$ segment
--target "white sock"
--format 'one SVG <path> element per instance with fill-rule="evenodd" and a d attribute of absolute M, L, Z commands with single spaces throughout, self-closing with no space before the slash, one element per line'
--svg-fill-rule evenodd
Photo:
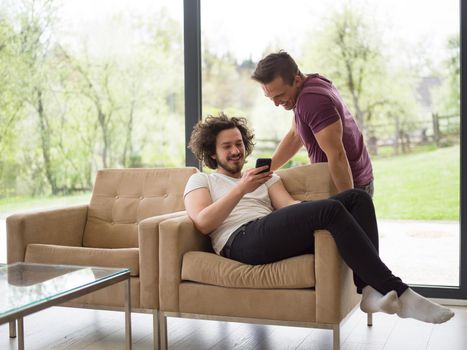
<path fill-rule="evenodd" d="M 436 303 L 432 302 L 408 288 L 399 298 L 400 304 L 400 310 L 396 313 L 402 318 L 413 318 L 424 322 L 433 323 L 442 323 L 447 321 L 454 316 L 454 312 L 448 308 L 442 306 Z"/>
<path fill-rule="evenodd" d="M 361 310 L 367 313 L 382 312 L 390 314 L 394 314 L 398 311 L 400 307 L 396 291 L 391 291 L 384 295 L 380 293 L 372 287 L 368 285 L 362 289 L 362 299 L 360 305 Z"/>

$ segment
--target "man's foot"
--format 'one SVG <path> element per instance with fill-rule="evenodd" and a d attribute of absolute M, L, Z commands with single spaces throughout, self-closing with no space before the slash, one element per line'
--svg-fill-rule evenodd
<path fill-rule="evenodd" d="M 448 308 L 442 306 L 436 303 L 432 302 L 408 288 L 399 298 L 400 304 L 400 309 L 397 313 L 400 318 L 413 318 L 425 322 L 436 324 L 446 322 L 454 316 L 454 312 Z"/>
<path fill-rule="evenodd" d="M 400 306 L 396 291 L 391 291 L 384 295 L 380 293 L 371 286 L 366 286 L 362 291 L 362 299 L 360 305 L 361 310 L 367 313 L 382 312 L 390 314 L 393 314 L 399 311 Z"/>

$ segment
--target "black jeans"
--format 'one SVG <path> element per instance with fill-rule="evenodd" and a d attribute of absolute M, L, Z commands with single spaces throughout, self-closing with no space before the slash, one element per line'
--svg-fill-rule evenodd
<path fill-rule="evenodd" d="M 365 286 L 370 285 L 384 295 L 394 289 L 399 296 L 409 287 L 395 276 L 380 259 L 378 253 L 378 230 L 372 198 L 364 191 L 357 189 L 352 189 L 326 199 L 299 203 L 277 210 L 262 218 L 252 221 L 245 226 L 245 230 L 239 233 L 233 241 L 230 248 L 230 258 L 244 263 L 256 265 L 270 263 L 295 256 L 314 252 L 314 239 L 313 234 L 315 230 L 326 229 L 331 233 L 341 256 L 354 273 L 354 282 L 360 294 Z"/>

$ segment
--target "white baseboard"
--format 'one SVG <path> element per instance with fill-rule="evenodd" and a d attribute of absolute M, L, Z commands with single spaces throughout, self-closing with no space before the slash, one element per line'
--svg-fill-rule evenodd
<path fill-rule="evenodd" d="M 430 298 L 428 299 L 439 304 L 447 306 L 467 306 L 467 300 L 459 299 L 446 299 L 434 298 Z"/>

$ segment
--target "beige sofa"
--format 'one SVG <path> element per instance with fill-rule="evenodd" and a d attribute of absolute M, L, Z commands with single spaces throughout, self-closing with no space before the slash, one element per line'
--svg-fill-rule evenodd
<path fill-rule="evenodd" d="M 176 168 L 172 169 L 109 169 L 98 171 L 90 204 L 68 208 L 13 215 L 7 218 L 7 257 L 8 263 L 20 261 L 43 263 L 114 267 L 128 267 L 131 271 L 131 302 L 133 311 L 140 312 L 153 313 L 154 339 L 154 348 L 158 349 L 159 269 L 159 252 L 158 227 L 161 221 L 184 214 L 183 191 L 188 178 L 198 170 L 195 168 Z M 74 300 L 69 306 L 123 310 L 124 285 L 120 283 Z"/>
<path fill-rule="evenodd" d="M 162 221 L 159 227 L 160 310 L 161 344 L 162 349 L 167 348 L 167 317 L 179 317 L 294 326 L 324 328 L 333 330 L 333 344 L 335 350 L 340 348 L 340 340 L 339 331 L 341 322 L 360 300 L 353 283 L 352 273 L 339 255 L 334 241 L 328 231 L 319 231 L 314 233 L 315 247 L 315 254 L 304 255 L 265 265 L 253 266 L 240 263 L 214 254 L 212 250 L 209 238 L 196 230 L 191 220 L 186 215 Z M 336 191 L 328 172 L 327 164 L 322 163 L 278 171 L 289 192 L 298 200 L 309 200 L 326 198 Z"/>

